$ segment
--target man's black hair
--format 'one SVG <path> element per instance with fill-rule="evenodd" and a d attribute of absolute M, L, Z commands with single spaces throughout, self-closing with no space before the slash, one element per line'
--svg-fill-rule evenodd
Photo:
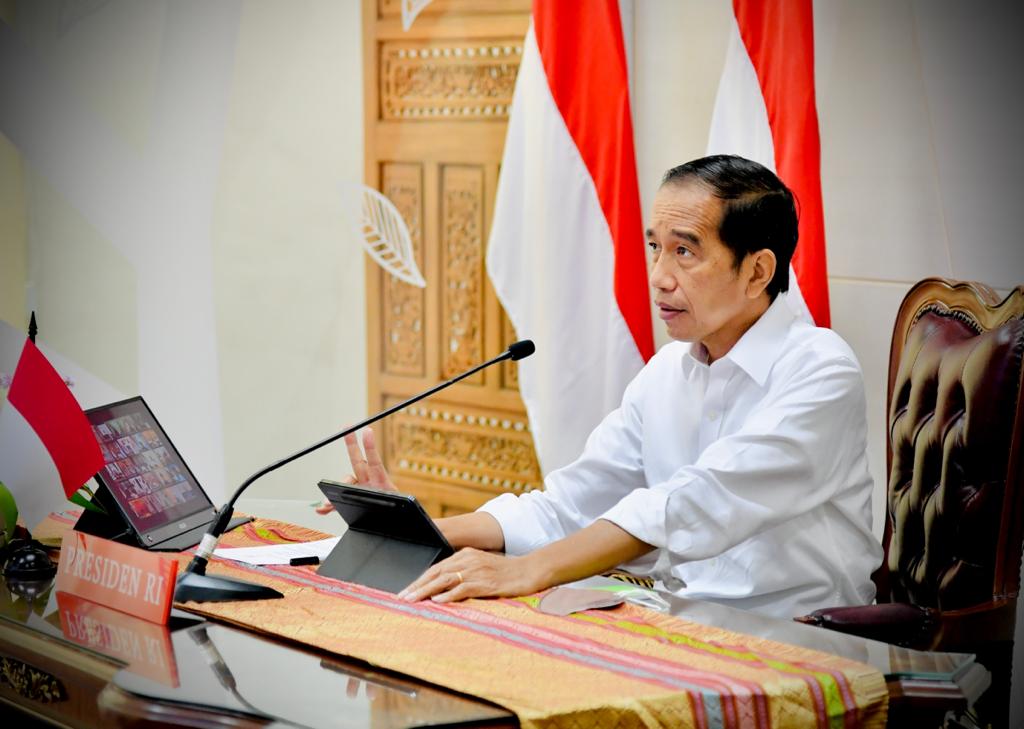
<path fill-rule="evenodd" d="M 776 271 L 766 290 L 773 301 L 780 291 L 787 291 L 789 287 L 789 266 L 796 246 L 798 234 L 798 221 L 793 194 L 772 171 L 757 163 L 736 155 L 715 155 L 698 159 L 670 169 L 662 178 L 662 186 L 698 181 L 707 186 L 715 197 L 723 201 L 723 212 L 719 227 L 719 237 L 734 255 L 734 266 L 737 270 L 747 254 L 766 248 L 773 252 L 776 259 Z"/>

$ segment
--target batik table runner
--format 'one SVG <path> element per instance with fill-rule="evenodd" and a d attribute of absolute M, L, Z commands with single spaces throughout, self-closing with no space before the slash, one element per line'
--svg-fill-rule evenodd
<path fill-rule="evenodd" d="M 884 678 L 876 668 L 844 658 L 683 620 L 627 604 L 608 610 L 593 610 L 558 618 L 538 611 L 539 595 L 513 599 L 470 600 L 457 604 L 405 603 L 390 593 L 318 576 L 314 567 L 251 566 L 215 559 L 207 571 L 268 584 L 286 595 L 282 600 L 181 605 L 188 610 L 363 661 L 504 706 L 515 713 L 524 727 L 826 727 L 885 726 L 888 695 Z M 311 540 L 326 536 L 316 531 L 260 518 L 224 536 L 222 547 Z"/>

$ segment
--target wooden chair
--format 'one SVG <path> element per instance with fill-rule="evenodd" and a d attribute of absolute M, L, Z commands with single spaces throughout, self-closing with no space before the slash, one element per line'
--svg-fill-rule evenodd
<path fill-rule="evenodd" d="M 891 347 L 888 384 L 887 513 L 883 539 L 885 560 L 874 576 L 878 601 L 872 606 L 822 609 L 797 620 L 913 648 L 974 653 L 993 674 L 992 701 L 1007 701 L 1024 533 L 1024 288 L 1019 285 L 1001 302 L 989 286 L 932 278 L 918 282 L 905 297 L 896 320 Z"/>

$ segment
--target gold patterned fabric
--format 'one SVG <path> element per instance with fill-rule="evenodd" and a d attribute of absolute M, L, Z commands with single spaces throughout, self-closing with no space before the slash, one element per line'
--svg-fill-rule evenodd
<path fill-rule="evenodd" d="M 880 727 L 885 725 L 888 695 L 883 675 L 872 667 L 845 658 L 686 621 L 627 604 L 610 610 L 593 610 L 558 618 L 538 611 L 539 594 L 515 599 L 469 600 L 458 604 L 407 603 L 386 592 L 318 576 L 314 567 L 249 566 L 214 559 L 208 573 L 239 577 L 269 585 L 285 594 L 285 599 L 256 602 L 184 604 L 180 608 L 361 660 L 502 705 L 515 713 L 524 727 L 780 727 Z M 222 547 L 320 539 L 321 533 L 262 518 L 223 537 Z"/>

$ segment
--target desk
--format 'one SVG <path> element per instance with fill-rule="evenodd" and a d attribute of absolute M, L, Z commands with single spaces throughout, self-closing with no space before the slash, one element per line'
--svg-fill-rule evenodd
<path fill-rule="evenodd" d="M 886 678 L 889 696 L 888 727 L 909 727 L 940 727 L 948 710 L 959 713 L 972 706 L 992 682 L 988 670 L 974 661 L 973 655 L 916 651 L 802 624 L 768 617 L 712 603 L 685 599 L 666 594 L 673 615 L 695 621 L 774 640 L 839 655 L 871 665 L 880 670 Z"/>
<path fill-rule="evenodd" d="M 516 726 L 515 717 L 502 708 L 403 677 L 372 669 L 363 664 L 177 613 L 171 627 L 146 638 L 163 659 L 132 663 L 129 639 L 119 631 L 131 628 L 133 619 L 116 613 L 105 615 L 113 627 L 79 631 L 59 614 L 41 618 L 43 595 L 33 603 L 14 599 L 5 583 L 0 588 L 0 700 L 34 715 L 69 726 L 135 726 L 170 722 L 198 726 L 252 726 L 286 722 L 308 726 L 385 727 L 445 725 L 476 726 Z M 889 726 L 938 726 L 947 710 L 962 711 L 975 701 L 988 685 L 989 674 L 969 656 L 917 652 L 703 602 L 668 596 L 672 613 L 685 619 L 835 654 L 870 664 L 885 674 L 890 697 Z M 104 646 L 107 656 L 80 644 Z"/>
<path fill-rule="evenodd" d="M 32 610 L 25 611 L 25 600 L 14 600 L 6 583 L 0 585 L 0 703 L 0 715 L 8 715 L 12 706 L 25 715 L 66 726 L 77 727 L 166 725 L 255 727 L 275 723 L 308 726 L 396 728 L 414 726 L 514 727 L 518 724 L 507 710 L 412 680 L 378 671 L 359 663 L 286 644 L 175 611 L 169 628 L 162 628 L 168 650 L 145 644 L 151 634 L 140 637 L 138 620 L 111 610 L 115 622 L 90 625 L 86 635 L 71 637 L 72 629 L 56 612 L 45 620 Z M 137 639 L 144 665 L 127 665 L 132 648 L 126 647 Z M 90 641 L 103 647 L 104 653 L 80 644 Z M 147 661 L 159 652 L 159 660 Z M 160 670 L 148 670 L 158 662 Z"/>

